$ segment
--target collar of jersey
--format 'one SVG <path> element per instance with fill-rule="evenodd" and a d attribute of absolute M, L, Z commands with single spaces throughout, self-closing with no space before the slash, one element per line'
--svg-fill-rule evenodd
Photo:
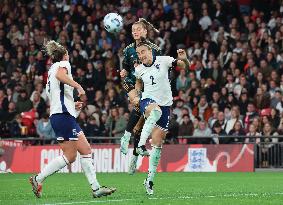
<path fill-rule="evenodd" d="M 149 65 L 143 64 L 145 67 L 150 67 L 155 63 L 156 57 L 157 56 L 153 56 L 153 59 L 152 64 Z"/>

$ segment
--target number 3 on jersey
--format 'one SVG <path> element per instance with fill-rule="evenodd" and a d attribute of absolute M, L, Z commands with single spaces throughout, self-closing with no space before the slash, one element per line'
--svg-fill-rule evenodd
<path fill-rule="evenodd" d="M 154 78 L 151 74 L 150 78 L 152 81 L 152 85 L 157 84 L 154 82 Z"/>

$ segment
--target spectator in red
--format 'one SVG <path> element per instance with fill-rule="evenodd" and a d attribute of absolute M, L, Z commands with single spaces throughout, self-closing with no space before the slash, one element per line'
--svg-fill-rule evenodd
<path fill-rule="evenodd" d="M 201 119 L 206 121 L 207 123 L 212 113 L 212 111 L 206 99 L 206 96 L 202 95 L 204 96 L 201 96 L 199 104 L 193 108 L 192 113 L 195 116 L 197 116 L 201 118 Z"/>

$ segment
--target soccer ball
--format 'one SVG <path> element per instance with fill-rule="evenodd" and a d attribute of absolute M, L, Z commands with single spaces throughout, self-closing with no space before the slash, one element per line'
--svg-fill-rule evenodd
<path fill-rule="evenodd" d="M 123 25 L 123 21 L 122 17 L 118 14 L 116 13 L 108 13 L 104 18 L 103 22 L 104 24 L 105 29 L 109 32 L 112 33 L 117 33 L 122 29 Z"/>

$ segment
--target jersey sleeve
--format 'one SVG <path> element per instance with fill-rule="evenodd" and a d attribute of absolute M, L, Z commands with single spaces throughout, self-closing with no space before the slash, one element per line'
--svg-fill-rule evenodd
<path fill-rule="evenodd" d="M 69 62 L 70 61 L 60 61 L 59 63 L 59 67 L 66 68 L 69 74 L 70 72 L 71 74 L 71 66 Z"/>
<path fill-rule="evenodd" d="M 164 59 L 165 57 L 164 62 L 166 62 L 166 64 L 168 68 L 168 70 L 172 68 L 172 67 L 176 67 L 177 63 L 177 60 L 170 56 L 165 56 Z"/>
<path fill-rule="evenodd" d="M 59 66 L 59 67 L 63 67 L 66 68 L 70 67 L 70 63 L 67 61 L 60 61 Z"/>

